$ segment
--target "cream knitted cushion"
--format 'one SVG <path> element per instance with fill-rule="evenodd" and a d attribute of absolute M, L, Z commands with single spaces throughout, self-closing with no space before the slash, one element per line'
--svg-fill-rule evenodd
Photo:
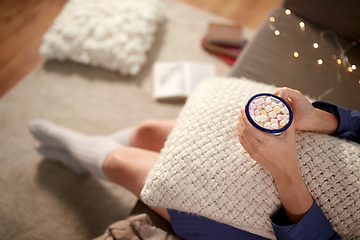
<path fill-rule="evenodd" d="M 48 59 L 55 59 L 63 61 L 67 59 L 77 62 L 101 67 L 118 72 L 123 75 L 134 75 L 138 74 L 141 68 L 147 61 L 147 51 L 151 48 L 159 22 L 164 18 L 164 3 L 160 0 L 70 0 L 65 6 L 43 38 L 43 42 L 40 48 L 40 53 Z"/>
<path fill-rule="evenodd" d="M 261 92 L 271 92 L 275 87 L 243 79 L 227 79 L 223 78 L 206 80 L 192 94 L 181 112 L 175 127 L 168 137 L 166 142 L 155 165 L 150 172 L 141 193 L 141 198 L 149 205 L 170 208 L 182 211 L 196 213 L 215 220 L 274 239 L 269 218 L 281 205 L 277 191 L 272 178 L 262 167 L 249 157 L 238 141 L 236 130 L 239 110 L 253 94 Z M 313 197 L 332 225 L 334 229 L 344 239 L 360 239 L 360 145 L 355 143 L 330 136 L 306 132 L 297 132 L 296 138 L 297 142 L 298 160 L 305 182 Z"/>

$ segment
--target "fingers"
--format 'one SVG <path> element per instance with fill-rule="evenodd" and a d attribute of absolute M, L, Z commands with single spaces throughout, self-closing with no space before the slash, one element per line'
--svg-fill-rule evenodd
<path fill-rule="evenodd" d="M 246 116 L 244 108 L 240 110 L 239 121 L 240 125 L 245 133 L 246 135 L 250 135 L 255 138 L 255 139 L 261 143 L 261 142 L 268 141 L 268 138 L 272 136 L 254 127 L 249 121 Z"/>
<path fill-rule="evenodd" d="M 239 117 L 238 128 L 237 132 L 239 140 L 243 147 L 250 156 L 251 158 L 256 159 L 259 154 L 259 149 L 261 149 L 265 141 L 265 143 L 270 140 L 267 140 L 269 134 L 263 132 L 257 129 L 253 126 L 251 124 L 248 120 L 246 116 L 245 111 L 244 109 L 241 109 Z"/>
<path fill-rule="evenodd" d="M 290 103 L 292 101 L 297 101 L 305 99 L 305 98 L 301 92 L 300 91 L 285 87 L 281 87 L 283 88 L 277 88 L 277 89 L 273 91 L 273 94 L 277 95 L 285 100 L 286 100 L 290 99 Z"/>
<path fill-rule="evenodd" d="M 241 118 L 243 117 L 240 114 L 237 129 L 237 133 L 239 141 L 247 153 L 252 157 L 253 155 L 256 151 L 257 146 L 261 143 L 251 135 L 246 132 L 246 127 L 245 127 Z"/>

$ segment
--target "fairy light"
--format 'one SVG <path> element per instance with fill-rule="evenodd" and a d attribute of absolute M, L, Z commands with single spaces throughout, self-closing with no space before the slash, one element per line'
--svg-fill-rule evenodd
<path fill-rule="evenodd" d="M 304 22 L 300 22 L 299 25 L 301 30 L 304 31 L 305 29 L 305 23 Z"/>
<path fill-rule="evenodd" d="M 332 56 L 334 61 L 339 65 L 343 65 L 346 70 L 351 73 L 357 69 L 357 66 L 353 64 L 353 65 L 350 64 L 345 54 L 347 50 L 353 46 L 354 46 L 360 43 L 360 39 L 358 39 L 347 46 L 343 49 L 338 42 L 338 47 L 340 48 L 341 52 L 338 56 L 334 55 Z M 273 31 L 276 36 L 280 36 L 280 32 L 278 29 L 277 30 L 273 24 L 269 24 L 269 28 Z M 299 25 L 301 32 L 302 30 L 306 36 L 305 27 L 306 24 L 302 21 L 301 20 L 298 24 L 298 27 Z M 313 41 L 312 46 L 315 50 L 319 48 L 319 44 L 318 42 L 314 42 Z M 317 61 L 318 66 L 319 65 L 323 65 L 324 63 L 323 59 L 319 58 Z M 284 14 L 288 15 L 292 14 L 292 13 L 290 9 L 286 9 Z M 270 22 L 273 23 L 276 21 L 275 17 L 271 16 L 269 19 Z M 294 50 L 293 55 L 296 58 L 300 57 L 299 56 L 299 52 L 295 51 Z M 329 32 L 323 31 L 319 34 L 322 38 L 324 34 L 323 32 L 327 32 L 325 34 Z M 342 76 L 338 76 L 338 81 L 340 77 L 340 81 Z M 326 49 L 326 46 L 322 46 L 322 48 L 325 47 Z M 359 83 L 360 85 L 360 81 L 359 79 Z"/>

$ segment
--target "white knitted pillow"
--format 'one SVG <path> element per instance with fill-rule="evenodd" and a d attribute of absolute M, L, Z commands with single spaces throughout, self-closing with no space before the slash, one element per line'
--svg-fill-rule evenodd
<path fill-rule="evenodd" d="M 101 67 L 118 72 L 123 75 L 134 75 L 138 74 L 141 68 L 147 61 L 147 51 L 151 48 L 159 22 L 164 18 L 164 3 L 160 0 L 70 0 L 64 7 L 48 31 L 43 37 L 43 42 L 40 48 L 40 53 L 48 59 L 55 59 L 63 61 L 67 59 L 77 62 Z"/>
<path fill-rule="evenodd" d="M 253 94 L 261 92 L 270 92 L 275 87 L 242 79 L 218 79 L 203 81 L 190 97 L 180 114 L 175 127 L 169 136 L 155 165 L 147 177 L 141 196 L 144 202 L 152 206 L 159 206 L 199 214 L 212 219 L 274 239 L 269 218 L 280 207 L 281 203 L 272 178 L 262 167 L 249 157 L 239 142 L 236 133 L 237 122 L 239 111 Z M 304 180 L 312 195 L 334 228 L 343 239 L 360 239 L 360 145 L 331 136 L 305 132 L 297 132 L 296 138 L 297 142 L 298 160 Z"/>

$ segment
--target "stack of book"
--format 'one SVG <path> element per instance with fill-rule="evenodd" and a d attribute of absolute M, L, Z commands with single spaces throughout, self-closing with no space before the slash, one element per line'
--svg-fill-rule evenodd
<path fill-rule="evenodd" d="M 219 23 L 210 23 L 207 34 L 204 38 L 202 42 L 202 47 L 209 52 L 217 56 L 232 66 L 237 57 L 246 43 L 242 36 L 242 30 L 241 26 L 237 25 L 231 25 Z"/>

